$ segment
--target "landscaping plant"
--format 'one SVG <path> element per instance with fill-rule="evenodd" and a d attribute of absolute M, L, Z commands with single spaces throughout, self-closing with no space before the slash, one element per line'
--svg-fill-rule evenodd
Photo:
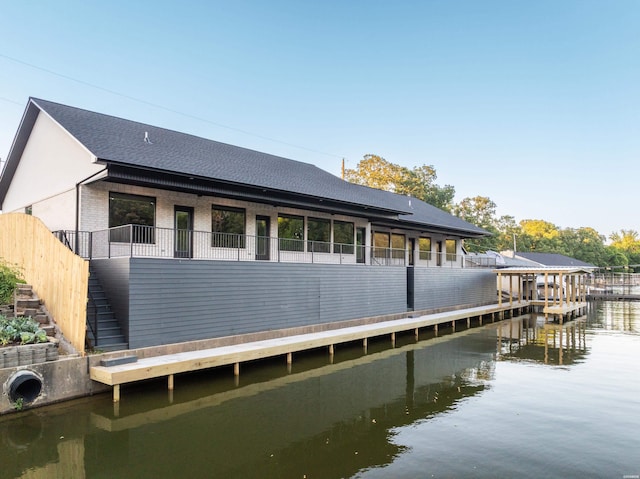
<path fill-rule="evenodd" d="M 12 296 L 17 284 L 26 282 L 22 278 L 18 269 L 8 264 L 0 259 L 0 305 L 3 305 L 12 303 Z"/>
<path fill-rule="evenodd" d="M 46 333 L 39 325 L 36 321 L 29 317 L 7 318 L 0 314 L 0 346 L 6 346 L 13 343 L 22 344 L 44 343 L 48 341 Z"/>

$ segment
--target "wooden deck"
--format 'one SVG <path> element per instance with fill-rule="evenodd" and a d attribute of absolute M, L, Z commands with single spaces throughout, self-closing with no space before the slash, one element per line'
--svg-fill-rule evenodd
<path fill-rule="evenodd" d="M 168 389 L 173 390 L 175 374 L 234 364 L 234 374 L 239 375 L 240 363 L 257 359 L 285 355 L 289 364 L 292 360 L 292 354 L 296 352 L 323 347 L 329 347 L 329 354 L 333 354 L 335 344 L 362 340 L 365 347 L 368 338 L 389 335 L 394 343 L 396 333 L 413 330 L 417 336 L 420 328 L 433 327 L 437 330 L 439 324 L 451 323 L 455 331 L 456 322 L 465 320 L 468 328 L 472 318 L 479 318 L 481 324 L 484 316 L 491 315 L 491 320 L 503 312 L 527 308 L 531 303 L 527 301 L 513 302 L 509 304 L 497 304 L 382 322 L 301 335 L 278 338 L 194 351 L 189 351 L 141 359 L 131 363 L 108 366 L 94 366 L 90 368 L 90 378 L 98 382 L 113 386 L 113 402 L 120 401 L 120 385 L 153 378 L 168 377 Z"/>

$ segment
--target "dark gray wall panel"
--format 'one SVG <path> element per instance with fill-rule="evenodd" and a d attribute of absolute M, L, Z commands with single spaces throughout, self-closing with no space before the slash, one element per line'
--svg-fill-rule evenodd
<path fill-rule="evenodd" d="M 463 305 L 477 305 L 497 302 L 496 275 L 491 270 L 479 269 L 425 268 L 415 267 L 413 271 L 414 285 L 414 310 L 424 310 L 445 308 Z"/>
<path fill-rule="evenodd" d="M 278 329 L 318 324 L 406 311 L 406 271 L 404 267 L 381 267 L 358 265 L 319 265 L 278 263 L 202 261 L 143 258 L 132 258 L 130 262 L 129 317 L 129 343 L 132 348 Z"/>

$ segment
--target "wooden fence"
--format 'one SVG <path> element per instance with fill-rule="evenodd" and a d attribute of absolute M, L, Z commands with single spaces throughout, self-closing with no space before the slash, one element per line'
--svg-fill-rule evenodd
<path fill-rule="evenodd" d="M 33 286 L 34 290 L 43 301 L 67 340 L 71 343 L 78 352 L 85 353 L 86 309 L 89 272 L 89 266 L 87 261 L 76 255 L 55 238 L 43 223 L 38 219 L 29 215 L 18 213 L 0 214 L 0 259 L 12 265 L 16 265 L 27 282 Z"/>

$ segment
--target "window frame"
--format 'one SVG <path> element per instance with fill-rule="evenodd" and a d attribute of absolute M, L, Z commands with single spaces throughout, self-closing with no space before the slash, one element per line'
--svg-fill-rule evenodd
<path fill-rule="evenodd" d="M 333 252 L 341 254 L 355 254 L 355 223 L 353 222 L 337 220 L 334 220 L 333 225 Z M 350 242 L 336 241 L 336 234 L 338 225 L 346 226 L 350 226 L 351 228 Z M 345 239 L 347 236 L 345 234 Z"/>
<path fill-rule="evenodd" d="M 157 212 L 156 214 L 157 204 L 157 198 L 152 196 L 125 193 L 110 191 L 108 194 L 108 216 L 109 242 L 131 243 L 140 244 L 155 244 L 155 235 Z M 114 200 L 118 200 L 137 201 L 141 203 L 148 203 L 152 205 L 152 224 L 136 223 L 125 223 L 115 224 L 112 208 Z M 111 229 L 131 225 L 131 228 Z"/>
<path fill-rule="evenodd" d="M 246 248 L 246 240 L 247 220 L 246 209 L 244 208 L 222 205 L 212 204 L 211 213 L 211 247 L 220 248 L 225 248 L 242 249 Z M 225 213 L 242 213 L 242 231 L 241 233 L 229 231 L 220 231 L 214 230 L 215 221 L 214 218 L 215 211 L 219 211 Z"/>
<path fill-rule="evenodd" d="M 447 261 L 456 261 L 457 257 L 457 240 L 455 239 L 445 239 L 445 257 Z M 453 245 L 453 251 L 454 252 L 450 253 L 450 246 Z"/>
<path fill-rule="evenodd" d="M 306 227 L 307 235 L 307 251 L 315 253 L 330 253 L 331 249 L 331 220 L 326 218 L 311 217 L 307 217 Z M 321 225 L 325 225 L 327 231 L 317 230 L 313 231 L 314 235 L 319 231 L 327 235 L 321 239 L 313 239 L 311 234 L 312 232 L 311 224 Z"/>
<path fill-rule="evenodd" d="M 418 241 L 419 257 L 420 260 L 425 260 L 430 261 L 432 258 L 432 241 L 431 237 L 427 237 L 421 236 Z M 428 249 L 423 249 L 423 243 L 428 241 Z"/>
<path fill-rule="evenodd" d="M 278 232 L 278 246 L 280 251 L 304 252 L 305 248 L 304 234 L 305 230 L 305 225 L 304 216 L 279 213 L 277 218 Z M 284 237 L 281 235 L 282 229 L 282 221 L 280 220 L 294 221 L 298 220 L 302 222 L 299 231 L 294 233 L 294 237 Z M 300 238 L 295 237 L 296 234 L 299 234 Z"/>

